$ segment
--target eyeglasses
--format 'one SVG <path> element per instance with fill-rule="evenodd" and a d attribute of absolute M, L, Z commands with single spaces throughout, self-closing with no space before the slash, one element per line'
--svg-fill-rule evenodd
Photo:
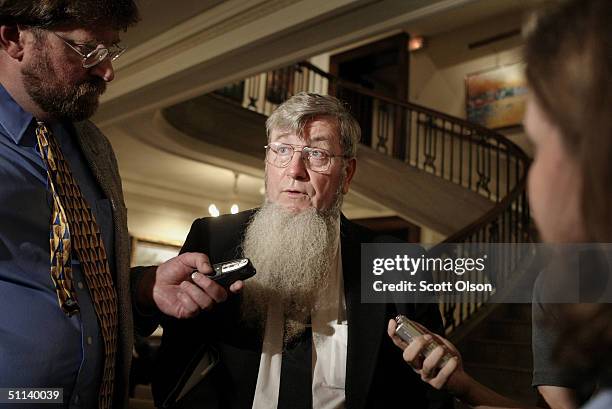
<path fill-rule="evenodd" d="M 265 146 L 266 152 L 266 161 L 270 164 L 277 167 L 287 167 L 292 160 L 295 152 L 300 152 L 307 168 L 315 172 L 326 172 L 329 168 L 331 163 L 331 159 L 335 157 L 341 157 L 346 158 L 349 156 L 343 155 L 334 155 L 326 149 L 309 147 L 309 146 L 296 145 L 274 142 Z"/>
<path fill-rule="evenodd" d="M 50 31 L 52 33 L 57 37 L 62 40 L 65 44 L 82 57 L 82 64 L 83 68 L 90 68 L 95 66 L 108 57 L 111 61 L 115 61 L 119 57 L 126 51 L 126 48 L 115 44 L 106 47 L 104 44 L 99 44 L 93 48 L 91 45 L 73 43 L 65 39 L 57 33 Z"/>

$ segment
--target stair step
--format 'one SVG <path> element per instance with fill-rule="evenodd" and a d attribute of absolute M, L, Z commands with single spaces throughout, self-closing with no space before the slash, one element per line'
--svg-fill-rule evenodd
<path fill-rule="evenodd" d="M 129 409 L 155 409 L 154 402 L 151 400 L 140 399 L 134 398 L 130 398 L 129 401 L 129 406 L 128 404 Z"/>
<path fill-rule="evenodd" d="M 529 325 L 531 324 L 531 320 L 520 319 L 506 318 L 489 318 L 487 322 L 490 323 L 495 323 L 513 325 Z"/>
<path fill-rule="evenodd" d="M 463 362 L 466 372 L 483 384 L 501 394 L 526 405 L 536 406 L 538 399 L 537 392 L 531 387 L 532 373 L 531 326 L 531 304 L 499 304 L 490 308 L 489 313 L 473 326 L 461 339 L 457 345 L 462 354 Z M 457 405 L 457 408 L 467 408 L 467 406 Z"/>
<path fill-rule="evenodd" d="M 495 320 L 496 319 L 507 319 L 516 320 L 527 321 L 531 322 L 532 316 L 531 304 L 503 304 L 496 308 L 494 312 L 490 315 L 489 319 Z"/>
<path fill-rule="evenodd" d="M 505 320 L 487 320 L 487 322 L 474 332 L 473 337 L 492 339 L 511 342 L 522 343 L 531 343 L 531 322 L 522 320 Z"/>
<path fill-rule="evenodd" d="M 471 370 L 495 371 L 513 373 L 519 375 L 527 375 L 531 376 L 532 371 L 528 368 L 521 367 L 513 365 L 503 366 L 493 364 L 483 363 L 470 363 L 469 367 Z M 464 366 L 468 367 L 468 364 Z M 528 380 L 531 382 L 531 379 Z"/>
<path fill-rule="evenodd" d="M 490 343 L 502 345 L 515 345 L 523 347 L 524 346 L 531 348 L 531 342 L 525 341 L 517 341 L 502 339 L 491 338 L 479 337 L 471 337 L 468 342 L 485 343 Z"/>
<path fill-rule="evenodd" d="M 153 398 L 150 385 L 145 385 L 139 384 L 135 386 L 134 391 L 134 398 L 136 399 L 149 400 L 153 400 Z"/>
<path fill-rule="evenodd" d="M 467 373 L 484 385 L 505 396 L 523 403 L 534 405 L 537 401 L 537 393 L 531 385 L 532 374 L 530 370 L 523 368 L 511 366 L 502 366 L 483 364 L 466 364 L 464 366 Z"/>
<path fill-rule="evenodd" d="M 531 343 L 519 343 L 504 341 L 485 339 L 473 339 L 463 343 L 461 350 L 464 363 L 480 363 L 484 362 L 493 366 L 510 367 L 514 366 L 531 370 L 533 365 Z"/>

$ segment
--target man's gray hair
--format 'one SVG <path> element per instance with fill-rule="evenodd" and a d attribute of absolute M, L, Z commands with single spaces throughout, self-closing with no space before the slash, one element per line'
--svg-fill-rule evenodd
<path fill-rule="evenodd" d="M 361 129 L 356 119 L 352 116 L 344 103 L 333 96 L 302 92 L 293 96 L 277 107 L 266 121 L 266 129 L 269 143 L 272 130 L 278 130 L 294 132 L 297 136 L 302 136 L 305 125 L 315 118 L 328 117 L 335 119 L 340 135 L 340 144 L 343 156 L 352 158 L 356 156 L 357 148 L 361 135 Z"/>

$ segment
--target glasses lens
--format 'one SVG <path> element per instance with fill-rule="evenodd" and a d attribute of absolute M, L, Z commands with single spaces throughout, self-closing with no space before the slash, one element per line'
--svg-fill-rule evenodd
<path fill-rule="evenodd" d="M 98 64 L 106 58 L 109 54 L 108 49 L 100 47 L 88 54 L 85 58 L 83 64 L 83 68 L 90 68 Z"/>
<path fill-rule="evenodd" d="M 309 148 L 306 155 L 307 159 L 307 163 L 310 169 L 314 171 L 323 171 L 327 170 L 327 168 L 330 162 L 330 156 L 328 152 L 322 149 Z"/>
<path fill-rule="evenodd" d="M 109 58 L 113 61 L 114 61 L 122 55 L 126 50 L 126 48 L 123 48 L 119 46 L 113 46 L 109 48 Z"/>
<path fill-rule="evenodd" d="M 268 149 L 268 162 L 275 166 L 282 167 L 286 166 L 291 160 L 293 156 L 294 151 L 292 145 L 280 144 L 271 144 Z"/>

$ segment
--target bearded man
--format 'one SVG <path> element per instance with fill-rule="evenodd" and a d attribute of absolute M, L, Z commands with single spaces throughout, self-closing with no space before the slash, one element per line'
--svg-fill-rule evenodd
<path fill-rule="evenodd" d="M 341 215 L 340 209 L 356 169 L 356 154 L 360 133 L 359 125 L 339 100 L 330 96 L 300 93 L 279 106 L 266 122 L 268 138 L 265 173 L 266 199 L 260 210 L 195 221 L 182 250 L 207 253 L 213 263 L 248 256 L 258 273 L 246 282 L 243 292 L 192 320 L 165 319 L 159 364 L 154 379 L 153 390 L 157 406 L 179 408 L 304 408 L 444 407 L 449 400 L 422 384 L 411 370 L 398 363 L 400 357 L 385 334 L 387 321 L 399 312 L 438 328 L 442 325 L 437 305 L 403 305 L 361 304 L 360 299 L 360 243 L 374 241 L 374 234 L 351 223 Z"/>
<path fill-rule="evenodd" d="M 63 408 L 126 408 L 128 403 L 128 377 L 133 345 L 134 320 L 144 335 L 155 328 L 154 316 L 157 310 L 176 317 L 191 316 L 226 297 L 226 290 L 204 277 L 188 289 L 201 300 L 197 307 L 184 297 L 180 286 L 194 269 L 210 273 L 207 256 L 200 254 L 184 254 L 157 267 L 130 270 L 126 212 L 116 160 L 108 140 L 88 119 L 97 109 L 100 96 L 114 77 L 113 61 L 126 50 L 120 46 L 120 33 L 138 21 L 138 9 L 133 0 L 0 0 L 0 312 L 0 388 L 60 388 L 63 392 L 56 400 L 39 405 L 26 402 L 28 407 Z M 8 402 L 3 395 L 3 408 L 23 407 L 23 401 Z"/>

